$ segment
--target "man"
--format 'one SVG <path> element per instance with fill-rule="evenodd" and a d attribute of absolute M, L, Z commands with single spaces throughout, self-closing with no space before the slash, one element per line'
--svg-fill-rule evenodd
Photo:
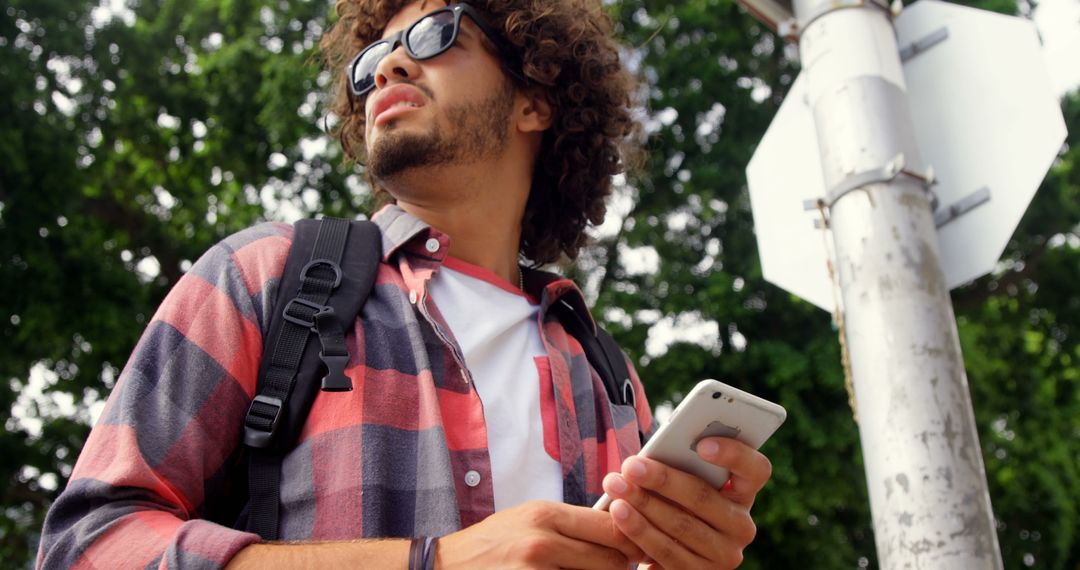
<path fill-rule="evenodd" d="M 475 2 L 338 0 L 339 22 L 322 43 L 332 70 L 348 69 L 334 106 L 344 147 L 365 160 L 373 186 L 390 203 L 373 218 L 383 231 L 383 259 L 374 290 L 349 336 L 351 393 L 319 393 L 299 442 L 282 464 L 280 544 L 206 520 L 237 477 L 241 419 L 253 395 L 268 314 L 292 236 L 286 225 L 265 224 L 231 237 L 209 251 L 175 287 L 148 327 L 44 527 L 39 565 L 107 568 L 159 566 L 200 568 L 423 567 L 422 552 L 410 560 L 410 537 L 441 536 L 427 554 L 436 568 L 622 568 L 641 560 L 667 568 L 734 568 L 755 531 L 748 509 L 771 473 L 767 458 L 736 441 L 714 438 L 697 446 L 704 459 L 731 469 L 734 477 L 722 491 L 654 461 L 631 457 L 639 448 L 638 431 L 650 432 L 653 420 L 636 376 L 636 409 L 611 404 L 580 350 L 548 309 L 558 301 L 583 309 L 581 294 L 569 281 L 519 266 L 521 256 L 538 265 L 578 254 L 586 222 L 600 222 L 611 176 L 621 170 L 619 147 L 636 132 L 629 108 L 629 83 L 599 4 L 573 0 Z M 588 508 L 604 490 L 615 499 L 608 513 Z"/>

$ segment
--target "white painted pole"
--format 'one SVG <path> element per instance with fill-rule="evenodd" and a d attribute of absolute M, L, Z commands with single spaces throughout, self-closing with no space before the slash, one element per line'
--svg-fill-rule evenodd
<path fill-rule="evenodd" d="M 836 0 L 795 0 L 803 73 L 808 81 L 808 103 L 813 111 L 827 188 L 831 188 L 830 222 L 843 301 L 844 320 L 879 561 L 882 569 L 1001 569 L 1002 563 L 953 310 L 941 267 L 938 240 L 927 191 L 918 179 L 884 168 L 901 153 L 905 169 L 914 173 L 926 172 L 916 145 L 895 34 L 887 10 L 875 4 L 838 9 Z"/>

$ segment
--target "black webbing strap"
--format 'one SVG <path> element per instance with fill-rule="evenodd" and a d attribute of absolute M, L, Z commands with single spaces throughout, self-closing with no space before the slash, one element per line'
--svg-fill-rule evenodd
<path fill-rule="evenodd" d="M 603 381 L 609 401 L 619 405 L 635 405 L 636 401 L 628 367 L 617 344 L 603 328 L 591 326 L 572 306 L 560 300 L 554 307 L 556 315 L 567 332 L 581 344 L 586 357 Z"/>
<path fill-rule="evenodd" d="M 249 496 L 246 530 L 257 534 L 265 540 L 274 540 L 278 538 L 279 506 L 280 508 L 281 457 L 267 450 L 251 450 L 248 459 L 248 488 Z"/>
<path fill-rule="evenodd" d="M 322 221 L 308 262 L 300 272 L 300 286 L 295 296 L 286 303 L 281 313 L 284 322 L 271 352 L 264 352 L 264 357 L 269 356 L 268 364 L 258 386 L 258 390 L 245 419 L 244 444 L 257 449 L 266 449 L 270 446 L 282 418 L 283 403 L 289 396 L 310 333 L 314 330 L 316 315 L 327 310 L 326 303 L 332 291 L 340 285 L 342 274 L 340 265 L 348 234 L 349 221 L 331 218 Z"/>
<path fill-rule="evenodd" d="M 630 372 L 620 348 L 607 331 L 586 321 L 578 311 L 561 299 L 552 308 L 567 332 L 579 342 L 588 361 L 602 379 L 609 402 L 619 405 L 636 406 L 636 398 L 630 378 Z M 646 441 L 646 434 L 639 427 L 638 432 L 640 443 L 644 445 Z"/>
<path fill-rule="evenodd" d="M 274 307 L 283 307 L 279 314 L 273 314 L 261 365 L 256 395 L 245 418 L 244 441 L 249 450 L 248 465 L 249 504 L 247 529 L 268 540 L 277 539 L 280 499 L 281 463 L 283 448 L 294 444 L 296 433 L 280 437 L 283 421 L 288 420 L 288 404 L 309 338 L 315 327 L 317 317 L 331 311 L 326 304 L 332 293 L 342 282 L 341 265 L 351 223 L 346 220 L 328 218 L 321 221 L 304 220 L 296 224 L 293 246 L 290 251 Z M 298 287 L 294 288 L 290 272 L 302 263 Z M 310 240 L 310 232 L 317 227 L 313 247 L 305 247 Z"/>
<path fill-rule="evenodd" d="M 609 400 L 625 405 L 636 406 L 636 398 L 630 378 L 630 374 L 621 350 L 615 341 L 606 330 L 598 326 L 596 338 L 611 371 L 611 378 L 616 385 L 618 396 L 609 395 Z"/>

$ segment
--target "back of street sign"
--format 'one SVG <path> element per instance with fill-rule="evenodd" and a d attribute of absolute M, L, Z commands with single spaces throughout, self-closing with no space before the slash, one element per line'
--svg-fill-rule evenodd
<path fill-rule="evenodd" d="M 932 190 L 938 202 L 937 218 L 944 273 L 950 289 L 992 271 L 1031 199 L 1060 150 L 1066 134 L 1059 103 L 1044 66 L 1037 31 L 1030 21 L 932 0 L 922 0 L 905 9 L 895 23 L 916 135 L 924 164 L 931 165 L 937 181 Z M 827 236 L 814 224 L 820 213 L 803 205 L 826 195 L 812 113 L 804 99 L 805 83 L 797 79 L 746 169 L 764 276 L 770 281 L 829 311 L 834 307 L 832 287 L 827 270 Z"/>

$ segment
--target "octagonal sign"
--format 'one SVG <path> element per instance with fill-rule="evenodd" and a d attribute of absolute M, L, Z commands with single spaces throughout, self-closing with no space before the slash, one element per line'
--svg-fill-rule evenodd
<path fill-rule="evenodd" d="M 803 204 L 824 196 L 825 185 L 812 113 L 805 100 L 805 79 L 800 75 L 795 81 L 750 161 L 746 170 L 756 237 L 764 276 L 766 280 L 826 310 L 832 310 L 834 304 L 833 287 L 828 275 L 827 233 L 815 226 L 814 221 L 820 218 L 820 212 L 804 209 Z"/>
<path fill-rule="evenodd" d="M 940 183 L 934 188 L 942 209 L 959 203 L 984 187 L 989 190 L 989 201 L 939 227 L 942 261 L 950 289 L 992 271 L 1043 178 L 1061 149 L 1067 133 L 1059 102 L 1045 67 L 1037 30 L 1032 21 L 932 0 L 921 0 L 900 16 L 896 26 L 901 48 L 946 32 L 947 37 L 926 52 L 906 60 L 904 69 L 919 147 L 928 164 L 933 166 Z"/>
<path fill-rule="evenodd" d="M 944 274 L 950 289 L 992 271 L 1032 197 L 1061 148 L 1066 132 L 1058 101 L 1043 62 L 1040 43 L 1034 24 L 1027 20 L 930 0 L 921 0 L 904 10 L 895 23 L 916 137 L 925 163 L 932 166 L 939 183 L 932 189 L 938 200 L 939 236 Z M 802 82 L 797 80 L 748 166 L 747 173 L 764 274 L 768 280 L 829 311 L 834 303 L 826 266 L 826 247 L 813 223 L 817 213 L 803 210 L 803 201 L 825 195 L 812 114 L 804 99 Z M 949 217 L 950 208 L 961 214 Z"/>

